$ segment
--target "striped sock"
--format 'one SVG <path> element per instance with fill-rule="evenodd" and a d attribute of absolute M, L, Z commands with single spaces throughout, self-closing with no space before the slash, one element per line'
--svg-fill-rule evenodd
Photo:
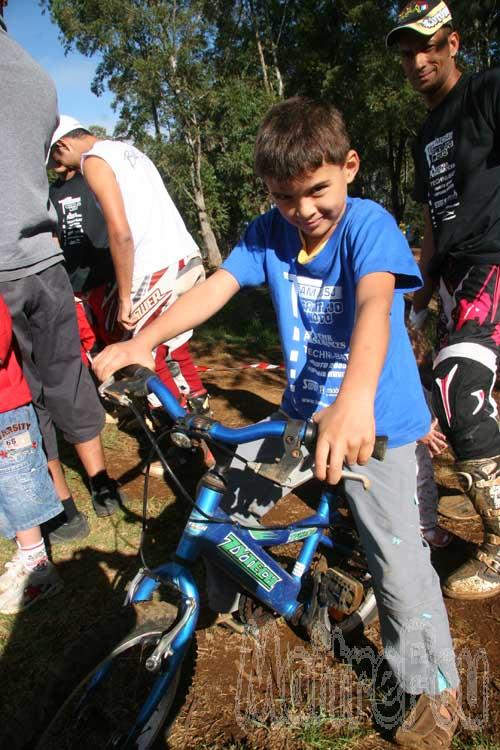
<path fill-rule="evenodd" d="M 48 558 L 44 541 L 42 538 L 41 541 L 33 545 L 25 547 L 21 546 L 18 541 L 19 552 L 23 565 L 26 570 L 32 571 L 46 566 L 48 562 Z"/>

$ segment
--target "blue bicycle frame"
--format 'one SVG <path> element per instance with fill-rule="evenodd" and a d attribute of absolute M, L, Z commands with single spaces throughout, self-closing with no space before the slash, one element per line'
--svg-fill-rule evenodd
<path fill-rule="evenodd" d="M 224 485 L 202 480 L 195 504 L 177 547 L 173 561 L 160 565 L 152 571 L 141 570 L 134 579 L 127 596 L 126 604 L 149 600 L 163 581 L 169 581 L 179 590 L 181 597 L 178 619 L 158 644 L 151 658 L 153 666 L 159 666 L 168 655 L 168 670 L 159 676 L 123 746 L 130 747 L 169 686 L 181 664 L 196 627 L 199 613 L 199 593 L 190 569 L 200 555 L 212 560 L 242 587 L 270 609 L 290 620 L 300 607 L 299 597 L 304 573 L 309 570 L 315 551 L 320 543 L 332 547 L 332 541 L 324 535 L 324 529 L 329 525 L 332 496 L 328 491 L 323 493 L 316 513 L 291 525 L 285 529 L 247 528 L 233 522 L 219 507 L 225 489 Z M 268 437 L 282 437 L 287 425 L 287 421 L 267 421 L 241 428 L 228 428 L 214 422 L 206 429 L 209 436 L 226 444 L 235 445 Z M 188 423 L 197 417 L 186 417 L 186 412 L 157 377 L 147 379 L 148 390 L 156 395 L 174 421 L 186 418 Z M 302 546 L 291 573 L 286 572 L 267 551 L 266 547 L 301 542 Z M 305 423 L 298 437 L 303 438 L 306 428 Z"/>

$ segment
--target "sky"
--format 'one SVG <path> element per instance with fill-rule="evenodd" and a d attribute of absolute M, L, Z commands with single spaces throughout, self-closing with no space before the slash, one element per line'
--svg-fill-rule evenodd
<path fill-rule="evenodd" d="M 87 58 L 76 51 L 65 54 L 62 44 L 59 39 L 59 29 L 50 19 L 48 13 L 43 14 L 38 0 L 9 0 L 4 12 L 4 18 L 9 35 L 22 45 L 38 63 L 42 65 L 52 77 L 57 87 L 60 113 L 75 116 L 84 126 L 101 125 L 111 134 L 118 118 L 111 108 L 112 96 L 107 90 L 101 97 L 95 96 L 90 89 L 96 66 L 99 61 L 97 57 Z"/>

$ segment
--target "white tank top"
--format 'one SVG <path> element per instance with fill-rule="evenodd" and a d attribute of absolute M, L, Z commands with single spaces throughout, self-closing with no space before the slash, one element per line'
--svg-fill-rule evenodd
<path fill-rule="evenodd" d="M 133 239 L 135 252 L 133 278 L 136 281 L 148 274 L 165 268 L 192 254 L 199 252 L 196 244 L 186 228 L 181 216 L 169 195 L 158 171 L 149 158 L 133 146 L 119 141 L 102 140 L 95 143 L 91 150 L 82 155 L 81 168 L 84 173 L 84 159 L 90 156 L 97 156 L 106 161 L 113 170 L 122 194 L 127 218 Z"/>

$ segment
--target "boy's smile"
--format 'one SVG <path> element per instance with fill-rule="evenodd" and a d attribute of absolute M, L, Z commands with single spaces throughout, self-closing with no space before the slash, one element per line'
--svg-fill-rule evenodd
<path fill-rule="evenodd" d="M 280 182 L 270 177 L 266 178 L 266 184 L 282 216 L 302 233 L 307 251 L 311 252 L 328 239 L 333 233 L 345 210 L 347 194 L 347 185 L 352 182 L 359 168 L 359 156 L 352 149 L 348 154 L 344 165 L 325 163 L 317 169 L 287 182 Z"/>

